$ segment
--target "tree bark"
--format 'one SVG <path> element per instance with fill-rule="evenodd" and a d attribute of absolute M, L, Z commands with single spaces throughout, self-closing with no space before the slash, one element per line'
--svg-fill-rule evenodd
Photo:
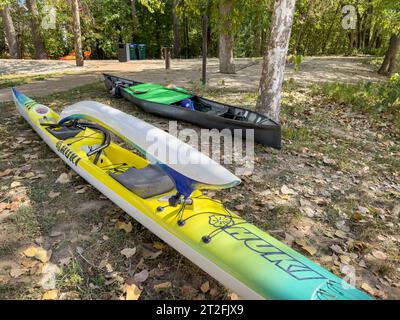
<path fill-rule="evenodd" d="M 381 67 L 378 72 L 379 74 L 386 75 L 390 75 L 394 73 L 397 65 L 397 57 L 399 53 L 400 49 L 400 36 L 393 34 L 390 40 L 390 44 L 383 63 Z"/>
<path fill-rule="evenodd" d="M 34 59 L 47 59 L 47 55 L 46 52 L 43 38 L 41 34 L 40 28 L 39 17 L 36 0 L 26 0 L 26 4 L 31 15 L 30 22 L 33 41 L 35 53 L 34 57 L 36 58 Z"/>
<path fill-rule="evenodd" d="M 14 59 L 19 59 L 21 58 L 19 48 L 17 37 L 9 6 L 5 6 L 1 11 L 1 14 L 5 30 L 5 33 L 7 41 L 10 57 Z"/>
<path fill-rule="evenodd" d="M 259 55 L 260 51 L 261 42 L 260 39 L 260 28 L 257 28 L 255 32 L 253 48 L 251 56 L 253 57 L 257 57 Z"/>
<path fill-rule="evenodd" d="M 140 26 L 139 24 L 139 20 L 137 16 L 136 1 L 137 0 L 130 0 L 131 4 L 131 10 L 133 26 L 132 38 L 133 42 L 137 42 L 138 31 Z"/>
<path fill-rule="evenodd" d="M 79 0 L 71 0 L 73 19 L 74 41 L 75 52 L 76 58 L 76 65 L 79 67 L 84 65 L 84 61 L 82 45 L 81 29 L 80 20 L 79 4 Z"/>
<path fill-rule="evenodd" d="M 207 62 L 208 42 L 208 18 L 206 10 L 203 14 L 202 27 L 202 38 L 203 36 L 202 43 L 202 84 L 206 86 L 207 76 Z"/>
<path fill-rule="evenodd" d="M 219 34 L 219 60 L 220 72 L 226 74 L 231 74 L 235 73 L 235 66 L 233 54 L 233 39 L 232 26 L 233 28 L 231 17 L 233 9 L 233 0 L 219 0 L 219 18 L 221 22 Z"/>
<path fill-rule="evenodd" d="M 175 58 L 179 59 L 180 57 L 180 50 L 181 52 L 180 45 L 180 25 L 176 10 L 179 0 L 173 0 L 173 12 L 172 10 L 173 18 L 173 22 L 174 42 L 174 54 Z"/>
<path fill-rule="evenodd" d="M 273 13 L 269 40 L 264 58 L 262 73 L 259 88 L 259 93 L 256 106 L 256 111 L 264 114 L 279 123 L 281 95 L 282 86 L 287 55 L 293 20 L 295 5 L 295 0 L 275 0 L 274 11 Z"/>
<path fill-rule="evenodd" d="M 185 46 L 185 56 L 187 60 L 189 57 L 189 47 L 190 43 L 189 34 L 189 19 L 186 13 L 185 20 L 184 36 Z"/>

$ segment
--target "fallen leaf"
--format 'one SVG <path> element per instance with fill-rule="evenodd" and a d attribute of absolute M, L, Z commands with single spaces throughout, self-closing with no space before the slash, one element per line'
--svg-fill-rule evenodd
<path fill-rule="evenodd" d="M 308 245 L 304 245 L 306 246 L 302 246 L 303 249 L 311 255 L 315 255 L 317 253 L 317 249 L 315 247 Z"/>
<path fill-rule="evenodd" d="M 27 270 L 25 269 L 18 268 L 14 268 L 10 270 L 10 276 L 13 278 L 17 278 L 23 274 L 27 272 Z"/>
<path fill-rule="evenodd" d="M 60 192 L 56 192 L 50 191 L 49 195 L 48 193 L 49 198 L 53 198 L 51 199 L 58 197 L 61 193 Z"/>
<path fill-rule="evenodd" d="M 385 260 L 387 259 L 387 255 L 383 252 L 378 250 L 372 250 L 371 253 L 375 258 L 381 260 Z"/>
<path fill-rule="evenodd" d="M 103 261 L 102 259 L 98 266 L 99 269 L 101 269 L 105 268 L 108 262 L 108 261 L 107 259 L 103 259 Z"/>
<path fill-rule="evenodd" d="M 330 159 L 326 157 L 323 158 L 323 163 L 329 165 L 335 165 L 336 163 L 336 161 L 332 159 Z"/>
<path fill-rule="evenodd" d="M 279 197 L 284 200 L 289 200 L 289 195 L 285 194 L 284 194 Z"/>
<path fill-rule="evenodd" d="M 181 289 L 181 293 L 184 298 L 184 299 L 188 300 L 192 299 L 198 294 L 198 290 L 189 285 L 184 285 Z"/>
<path fill-rule="evenodd" d="M 164 244 L 160 242 L 156 241 L 153 243 L 153 247 L 158 250 L 161 250 L 165 248 L 165 244 Z"/>
<path fill-rule="evenodd" d="M 25 178 L 29 179 L 35 177 L 35 173 L 33 172 L 29 172 L 25 174 Z"/>
<path fill-rule="evenodd" d="M 312 218 L 315 216 L 315 211 L 312 207 L 306 206 L 305 207 L 301 207 L 300 209 L 307 217 Z"/>
<path fill-rule="evenodd" d="M 57 265 L 50 263 L 46 263 L 43 267 L 41 271 L 42 275 L 43 275 L 39 282 L 39 285 L 41 285 L 43 289 L 48 290 L 54 290 L 56 286 L 56 276 L 61 273 L 61 271 Z"/>
<path fill-rule="evenodd" d="M 133 230 L 131 222 L 126 223 L 121 221 L 117 221 L 116 226 L 119 230 L 123 230 L 127 233 L 129 233 Z"/>
<path fill-rule="evenodd" d="M 21 183 L 17 181 L 15 181 L 11 183 L 10 187 L 11 189 L 16 188 L 21 186 Z"/>
<path fill-rule="evenodd" d="M 140 272 L 135 274 L 134 277 L 134 281 L 137 283 L 142 283 L 146 281 L 148 279 L 149 275 L 149 271 L 145 269 Z"/>
<path fill-rule="evenodd" d="M 58 290 L 54 289 L 55 290 L 50 290 L 44 293 L 42 297 L 42 300 L 56 300 L 58 296 Z"/>
<path fill-rule="evenodd" d="M 7 169 L 5 170 L 0 172 L 0 177 L 4 177 L 10 175 L 12 173 L 12 169 Z"/>
<path fill-rule="evenodd" d="M 346 233 L 347 232 L 345 232 L 341 230 L 336 230 L 335 235 L 336 236 L 342 239 L 347 239 L 348 237 Z"/>
<path fill-rule="evenodd" d="M 353 215 L 353 219 L 357 221 L 361 221 L 363 218 L 363 214 L 362 216 L 361 212 L 355 212 Z"/>
<path fill-rule="evenodd" d="M 35 258 L 43 263 L 49 262 L 50 256 L 49 252 L 44 249 L 40 247 L 30 247 L 23 251 L 23 253 L 24 255 L 31 258 Z"/>
<path fill-rule="evenodd" d="M 8 209 L 10 208 L 10 204 L 9 203 L 1 202 L 0 205 L 0 212 L 4 211 L 2 210 Z"/>
<path fill-rule="evenodd" d="M 64 234 L 63 232 L 57 231 L 53 231 L 50 235 L 50 237 L 58 237 Z"/>
<path fill-rule="evenodd" d="M 285 185 L 283 185 L 280 190 L 282 194 L 287 195 L 296 195 L 297 193 L 297 192 L 290 188 Z"/>
<path fill-rule="evenodd" d="M 349 265 L 351 262 L 351 258 L 348 256 L 344 255 L 340 255 L 339 258 L 342 263 Z"/>
<path fill-rule="evenodd" d="M 59 260 L 60 267 L 61 266 L 68 266 L 68 265 L 72 259 L 71 257 L 65 257 L 67 258 L 63 258 Z"/>
<path fill-rule="evenodd" d="M 131 257 L 134 255 L 135 255 L 136 251 L 136 247 L 132 248 L 126 248 L 122 250 L 121 251 L 120 253 L 125 256 L 125 257 L 129 259 Z"/>
<path fill-rule="evenodd" d="M 296 240 L 296 242 L 300 247 L 301 245 L 302 249 L 309 253 L 311 255 L 315 255 L 317 253 L 317 249 L 312 246 L 304 241 L 305 240 Z"/>
<path fill-rule="evenodd" d="M 81 194 L 86 193 L 87 189 L 87 187 L 85 186 L 81 188 L 80 188 L 76 191 L 74 192 L 77 194 Z"/>
<path fill-rule="evenodd" d="M 71 182 L 71 178 L 70 174 L 64 173 L 63 173 L 57 178 L 56 183 L 65 184 Z"/>
<path fill-rule="evenodd" d="M 361 286 L 362 289 L 371 295 L 375 295 L 375 289 L 372 288 L 369 284 L 365 283 L 364 282 Z"/>
<path fill-rule="evenodd" d="M 126 300 L 138 300 L 141 294 L 142 290 L 141 290 L 134 284 L 125 284 L 123 290 L 126 295 Z"/>
<path fill-rule="evenodd" d="M 40 262 L 36 260 L 28 259 L 27 260 L 26 258 L 21 261 L 21 265 L 25 267 L 26 268 L 31 269 L 38 265 Z"/>
<path fill-rule="evenodd" d="M 229 294 L 228 297 L 230 300 L 241 300 L 240 297 L 235 293 L 233 292 Z"/>
<path fill-rule="evenodd" d="M 108 262 L 105 266 L 106 270 L 108 273 L 112 273 L 113 272 L 113 268 L 111 264 L 109 263 Z"/>
<path fill-rule="evenodd" d="M 162 282 L 164 283 L 157 284 L 153 286 L 154 290 L 158 293 L 163 290 L 165 290 L 170 289 L 172 285 L 171 286 L 171 282 L 167 281 L 168 282 Z"/>
<path fill-rule="evenodd" d="M 206 293 L 210 290 L 210 286 L 209 281 L 207 281 L 200 286 L 200 290 L 204 293 Z"/>
<path fill-rule="evenodd" d="M 240 205 L 236 205 L 234 208 L 237 210 L 242 211 L 243 210 L 245 206 L 242 204 L 238 204 Z"/>
<path fill-rule="evenodd" d="M 219 293 L 218 289 L 214 288 L 211 288 L 209 293 L 212 298 L 216 298 L 220 293 Z"/>
<path fill-rule="evenodd" d="M 342 248 L 338 245 L 332 245 L 330 248 L 336 253 L 340 254 L 344 254 L 345 253 Z"/>

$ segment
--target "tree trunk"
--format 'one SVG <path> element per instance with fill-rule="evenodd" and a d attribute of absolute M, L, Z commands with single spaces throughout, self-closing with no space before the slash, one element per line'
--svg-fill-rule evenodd
<path fill-rule="evenodd" d="M 203 42 L 202 49 L 202 84 L 206 86 L 207 76 L 207 62 L 208 42 L 208 19 L 207 12 L 206 10 L 203 14 L 202 29 L 202 44 Z"/>
<path fill-rule="evenodd" d="M 232 22 L 233 0 L 219 0 L 219 18 L 221 22 L 219 33 L 219 60 L 220 72 L 226 74 L 231 74 L 235 73 L 235 67 L 233 53 L 233 43 Z"/>
<path fill-rule="evenodd" d="M 274 11 L 273 13 L 269 40 L 264 58 L 262 73 L 259 88 L 259 94 L 256 106 L 256 111 L 265 114 L 275 121 L 279 122 L 281 95 L 282 86 L 287 55 L 293 20 L 295 5 L 295 0 L 275 0 Z"/>
<path fill-rule="evenodd" d="M 261 38 L 260 51 L 260 55 L 262 58 L 265 54 L 265 45 L 267 38 L 267 33 L 265 28 L 263 25 L 261 32 Z"/>
<path fill-rule="evenodd" d="M 43 38 L 40 31 L 39 15 L 37 7 L 36 0 L 26 0 L 26 4 L 31 15 L 30 20 L 31 29 L 34 47 L 35 53 L 34 57 L 36 58 L 34 59 L 47 59 L 47 55 L 46 52 Z"/>
<path fill-rule="evenodd" d="M 400 49 L 400 37 L 396 35 L 392 35 L 390 42 L 389 48 L 387 52 L 383 63 L 381 67 L 378 72 L 380 74 L 385 75 L 389 75 L 393 74 L 396 68 L 397 64 L 397 57 L 399 53 Z"/>
<path fill-rule="evenodd" d="M 253 48 L 251 56 L 253 57 L 257 57 L 259 55 L 260 51 L 261 42 L 260 41 L 260 28 L 256 28 L 254 39 Z"/>
<path fill-rule="evenodd" d="M 187 60 L 189 57 L 189 47 L 190 43 L 189 34 L 189 20 L 187 14 L 185 17 L 184 40 L 185 40 L 185 56 Z"/>
<path fill-rule="evenodd" d="M 180 26 L 179 19 L 177 15 L 176 10 L 179 0 L 173 0 L 173 12 L 172 10 L 173 18 L 173 22 L 174 42 L 174 54 L 175 58 L 179 59 L 180 57 L 180 50 L 181 52 L 180 45 Z"/>
<path fill-rule="evenodd" d="M 74 39 L 74 43 L 76 59 L 76 65 L 79 67 L 84 65 L 84 61 L 82 45 L 81 30 L 80 19 L 79 4 L 79 0 L 71 0 L 72 7 L 73 21 Z"/>
<path fill-rule="evenodd" d="M 139 21 L 137 15 L 136 4 L 136 0 L 130 0 L 131 4 L 131 10 L 133 27 L 132 38 L 133 42 L 137 42 L 138 31 L 140 26 L 139 23 Z"/>
<path fill-rule="evenodd" d="M 1 11 L 1 14 L 5 30 L 5 33 L 7 41 L 10 57 L 14 59 L 18 59 L 21 58 L 19 50 L 19 46 L 18 44 L 17 37 L 9 6 L 5 6 Z"/>

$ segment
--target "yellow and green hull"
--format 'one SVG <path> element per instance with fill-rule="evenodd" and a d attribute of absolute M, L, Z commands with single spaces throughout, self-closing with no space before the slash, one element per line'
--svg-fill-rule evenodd
<path fill-rule="evenodd" d="M 19 111 L 46 143 L 76 172 L 140 223 L 227 287 L 233 290 L 243 298 L 250 299 L 313 299 L 317 300 L 334 299 L 372 299 L 369 295 L 346 283 L 341 279 L 235 214 L 225 209 L 221 203 L 203 195 L 200 191 L 194 191 L 191 196 L 192 204 L 187 204 L 184 208 L 167 206 L 169 197 L 175 194 L 176 190 L 147 199 L 142 199 L 112 178 L 107 172 L 113 164 L 123 162 L 141 169 L 148 165 L 148 161 L 140 156 L 113 143 L 103 152 L 97 166 L 93 163 L 93 159 L 85 154 L 85 146 L 93 146 L 99 143 L 99 136 L 88 128 L 80 133 L 76 137 L 64 140 L 58 140 L 41 125 L 47 121 L 58 121 L 59 115 L 48 108 L 40 105 L 17 91 L 13 90 L 15 102 Z M 164 211 L 156 210 L 161 206 L 165 206 Z M 209 240 L 204 242 L 205 237 Z"/>

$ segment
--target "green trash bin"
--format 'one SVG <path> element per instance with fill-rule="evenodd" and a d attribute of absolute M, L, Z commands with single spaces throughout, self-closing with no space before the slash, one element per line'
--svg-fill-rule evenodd
<path fill-rule="evenodd" d="M 139 44 L 137 45 L 138 51 L 138 56 L 140 60 L 142 60 L 146 59 L 146 45 L 144 44 Z"/>
<path fill-rule="evenodd" d="M 137 48 L 137 44 L 131 44 L 133 43 L 129 44 L 129 56 L 130 60 L 138 60 Z"/>

